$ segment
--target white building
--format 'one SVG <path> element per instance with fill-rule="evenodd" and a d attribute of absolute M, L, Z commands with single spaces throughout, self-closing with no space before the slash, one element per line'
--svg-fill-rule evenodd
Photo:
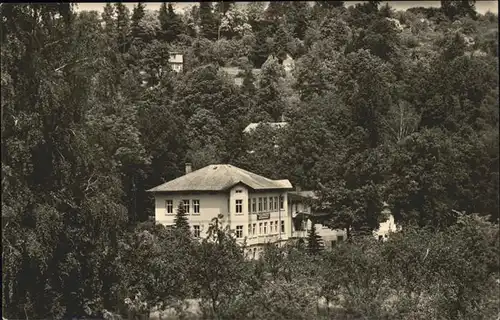
<path fill-rule="evenodd" d="M 289 180 L 272 180 L 228 164 L 222 164 L 210 165 L 195 171 L 191 171 L 191 165 L 187 163 L 185 175 L 148 190 L 155 194 L 155 221 L 169 227 L 174 224 L 177 206 L 182 202 L 185 207 L 194 236 L 198 238 L 205 238 L 210 224 L 219 214 L 223 216 L 222 224 L 230 227 L 236 235 L 237 241 L 242 244 L 245 240 L 250 256 L 257 257 L 266 243 L 282 243 L 292 239 L 305 238 L 310 227 L 311 209 L 306 200 L 314 197 L 314 193 L 310 191 L 300 192 L 293 192 L 293 188 Z M 319 224 L 316 228 L 328 247 L 334 241 L 340 241 L 345 239 L 345 232 L 340 230 L 331 230 Z"/>
<path fill-rule="evenodd" d="M 283 121 L 281 122 L 268 122 L 250 123 L 243 131 L 243 132 L 248 134 L 255 130 L 261 125 L 265 126 L 266 125 L 271 127 L 274 129 L 279 129 L 284 127 L 288 125 L 288 122 Z"/>
<path fill-rule="evenodd" d="M 169 63 L 173 71 L 178 72 L 176 73 L 182 72 L 183 66 L 183 56 L 181 53 L 177 52 L 171 52 L 170 54 Z"/>
<path fill-rule="evenodd" d="M 222 223 L 229 226 L 235 233 L 237 240 L 242 243 L 246 238 L 246 243 L 251 253 L 256 255 L 265 243 L 286 241 L 292 237 L 292 220 L 288 210 L 287 191 L 294 189 L 288 180 L 272 180 L 227 164 L 210 165 L 195 171 L 191 172 L 191 167 L 188 163 L 185 175 L 149 190 L 155 194 L 155 221 L 167 226 L 173 225 L 177 206 L 182 201 L 188 214 L 188 219 L 193 229 L 194 237 L 206 238 L 208 227 L 212 220 L 220 214 L 224 217 Z"/>
<path fill-rule="evenodd" d="M 230 78 L 234 80 L 234 82 L 237 86 L 241 86 L 243 83 L 244 70 L 238 67 L 221 67 L 220 70 L 226 73 Z M 259 69 L 253 68 L 252 71 L 255 80 L 254 82 L 254 86 L 257 82 L 257 79 L 261 71 L 261 69 Z"/>

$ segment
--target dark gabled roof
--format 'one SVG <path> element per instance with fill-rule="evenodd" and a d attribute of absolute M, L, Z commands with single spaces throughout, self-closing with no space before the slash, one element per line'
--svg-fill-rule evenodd
<path fill-rule="evenodd" d="M 229 189 L 239 183 L 241 183 L 255 190 L 286 189 L 293 189 L 289 180 L 272 180 L 248 171 L 236 167 L 228 164 L 217 164 L 207 166 L 148 190 L 148 192 L 169 192 L 192 191 L 221 191 Z"/>

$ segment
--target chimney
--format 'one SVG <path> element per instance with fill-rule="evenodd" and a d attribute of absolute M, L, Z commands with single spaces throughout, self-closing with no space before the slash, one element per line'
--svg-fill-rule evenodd
<path fill-rule="evenodd" d="M 192 167 L 191 163 L 186 163 L 185 166 L 185 174 L 188 174 L 192 172 Z"/>

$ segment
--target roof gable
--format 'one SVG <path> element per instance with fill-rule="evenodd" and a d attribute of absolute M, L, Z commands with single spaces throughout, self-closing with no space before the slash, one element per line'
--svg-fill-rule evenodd
<path fill-rule="evenodd" d="M 165 183 L 147 191 L 150 192 L 168 192 L 191 191 L 223 191 L 241 183 L 255 190 L 282 189 L 293 189 L 289 180 L 272 180 L 248 171 L 226 164 L 219 164 L 217 165 L 210 165 Z"/>
<path fill-rule="evenodd" d="M 260 122 L 258 123 L 250 123 L 243 131 L 243 132 L 248 133 L 258 128 L 260 125 L 265 126 L 269 126 L 273 128 L 278 129 L 286 126 L 287 124 L 288 126 L 288 122 Z"/>

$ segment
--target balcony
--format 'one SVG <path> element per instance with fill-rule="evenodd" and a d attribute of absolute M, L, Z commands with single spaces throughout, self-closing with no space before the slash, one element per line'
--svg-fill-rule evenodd
<path fill-rule="evenodd" d="M 288 239 L 288 237 L 286 234 L 272 233 L 273 234 L 254 235 L 248 236 L 246 239 L 246 244 L 249 245 L 254 245 L 270 243 L 274 243 L 279 241 Z"/>

